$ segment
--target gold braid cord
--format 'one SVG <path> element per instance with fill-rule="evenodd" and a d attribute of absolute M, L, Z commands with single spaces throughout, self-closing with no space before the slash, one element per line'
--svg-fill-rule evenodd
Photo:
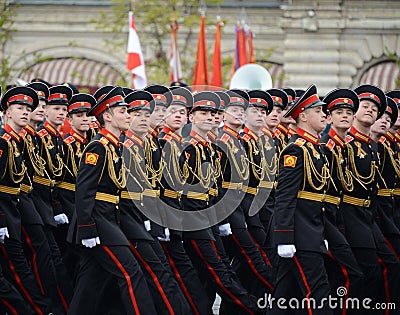
<path fill-rule="evenodd" d="M 51 137 L 49 136 L 47 137 L 43 138 L 42 149 L 44 146 L 45 154 L 46 152 L 46 157 L 45 161 L 46 161 L 50 171 L 52 175 L 56 177 L 60 177 L 62 174 L 64 164 L 62 159 L 59 155 L 58 152 L 55 156 L 57 163 L 58 167 L 54 165 L 52 159 L 49 149 L 49 145 L 54 147 L 51 142 Z"/>
<path fill-rule="evenodd" d="M 303 146 L 302 147 L 304 155 L 304 176 L 303 189 L 305 188 L 305 184 L 308 182 L 312 189 L 318 191 L 323 189 L 326 184 L 329 177 L 329 169 L 325 163 L 322 168 L 321 173 L 317 170 L 312 160 L 312 158 L 307 148 Z"/>
<path fill-rule="evenodd" d="M 180 185 L 184 185 L 189 175 L 189 170 L 186 162 L 184 164 L 181 170 L 179 163 L 179 149 L 174 141 L 170 141 L 171 149 L 169 163 L 167 169 L 170 174 L 171 179 L 173 182 L 174 178 Z M 171 172 L 172 172 L 174 176 L 172 176 Z"/>
<path fill-rule="evenodd" d="M 260 163 L 260 165 L 258 165 L 254 162 L 253 155 L 254 151 L 259 151 L 257 147 L 253 142 L 253 140 L 247 141 L 249 149 L 248 159 L 249 159 L 253 175 L 258 181 L 262 181 L 264 178 L 265 173 L 264 171 L 266 162 L 264 156 L 262 156 Z"/>
<path fill-rule="evenodd" d="M 105 146 L 106 152 L 106 162 L 109 175 L 111 179 L 115 185 L 118 189 L 124 189 L 126 186 L 126 177 L 122 167 L 121 168 L 117 177 L 115 170 L 114 163 L 113 154 L 109 146 Z"/>
<path fill-rule="evenodd" d="M 348 145 L 348 158 L 349 162 L 350 170 L 353 176 L 355 176 L 363 185 L 367 185 L 372 183 L 374 181 L 377 168 L 375 161 L 372 161 L 370 170 L 370 174 L 366 176 L 362 176 L 358 171 L 355 162 L 355 156 L 354 151 L 351 145 Z"/>
<path fill-rule="evenodd" d="M 142 183 L 138 183 L 142 188 L 143 186 L 142 187 L 143 182 L 148 188 L 152 187 L 152 186 L 148 178 L 146 173 L 143 169 L 139 163 L 135 152 L 133 152 L 131 148 L 128 149 L 130 157 L 129 162 L 129 168 L 126 168 L 127 173 L 128 172 L 131 177 L 137 181 L 138 180 Z M 134 174 L 133 175 L 131 171 L 133 165 L 134 170 Z M 139 176 L 135 176 L 136 173 Z M 126 167 L 126 163 L 125 166 Z"/>
<path fill-rule="evenodd" d="M 220 177 L 222 173 L 221 162 L 217 152 L 216 151 L 213 147 L 210 141 L 209 143 L 209 147 L 213 157 L 214 155 L 215 157 L 216 158 L 212 158 L 212 162 L 214 167 L 215 172 L 214 173 L 215 180 L 216 179 Z"/>
<path fill-rule="evenodd" d="M 207 168 L 205 176 L 202 171 L 202 161 L 201 156 L 205 156 L 204 155 L 203 147 L 201 147 L 202 152 L 200 152 L 200 148 L 199 147 L 195 145 L 196 155 L 196 161 L 194 170 L 188 165 L 188 161 L 186 158 L 185 163 L 185 164 L 188 170 L 190 170 L 194 177 L 198 179 L 200 184 L 203 188 L 208 189 L 212 186 L 210 186 L 211 181 L 213 181 L 213 184 L 216 184 L 215 171 L 214 171 L 212 163 L 208 163 L 208 167 Z"/>
<path fill-rule="evenodd" d="M 156 182 L 161 182 L 162 174 L 164 168 L 166 163 L 165 162 L 163 158 L 162 157 L 159 164 L 159 168 L 156 170 L 153 166 L 153 149 L 154 151 L 158 149 L 156 145 L 151 138 L 148 138 L 147 143 L 149 144 L 150 148 L 150 149 L 145 150 L 146 159 L 147 161 L 146 165 L 147 177 L 150 180 L 152 188 L 156 188 Z"/>
<path fill-rule="evenodd" d="M 25 138 L 24 139 L 26 150 L 28 152 L 28 156 L 35 172 L 38 176 L 44 177 L 45 175 L 44 171 L 46 162 L 45 161 L 38 153 L 35 149 L 35 147 L 29 135 L 29 139 Z"/>
<path fill-rule="evenodd" d="M 339 155 L 333 149 L 332 154 L 332 166 L 331 173 L 332 175 L 334 170 L 335 164 L 337 167 L 337 176 L 341 183 L 343 188 L 346 192 L 352 192 L 354 188 L 354 184 L 353 180 L 352 175 L 347 165 L 346 164 L 345 169 L 344 173 L 343 170 L 341 166 L 341 161 L 343 157 L 341 155 L 341 151 Z"/>
<path fill-rule="evenodd" d="M 73 174 L 76 178 L 78 171 L 78 166 L 76 164 L 75 157 L 75 153 L 71 145 L 68 145 L 68 157 L 71 161 L 72 171 Z M 68 164 L 68 159 L 67 162 Z"/>
<path fill-rule="evenodd" d="M 228 151 L 231 158 L 230 161 L 232 161 L 236 170 L 236 171 L 239 176 L 241 180 L 247 180 L 249 176 L 249 167 L 248 163 L 249 161 L 245 155 L 241 154 L 240 158 L 241 166 L 242 164 L 242 169 L 239 168 L 238 162 L 233 151 L 233 146 L 229 143 L 231 142 L 227 142 L 227 151 Z"/>
<path fill-rule="evenodd" d="M 388 144 L 386 142 L 383 144 L 386 151 L 389 156 L 391 164 L 392 164 L 396 174 L 400 179 L 400 161 L 396 159 L 395 158 L 394 156 L 395 154 Z M 383 164 L 384 166 L 384 161 Z"/>
<path fill-rule="evenodd" d="M 14 156 L 14 148 L 11 140 L 8 143 L 8 159 L 7 163 L 8 167 L 8 173 L 9 171 L 11 181 L 15 183 L 19 183 L 23 180 L 25 173 L 27 169 L 24 163 L 24 161 L 22 161 L 21 166 L 21 170 L 22 171 L 18 172 L 17 167 Z"/>

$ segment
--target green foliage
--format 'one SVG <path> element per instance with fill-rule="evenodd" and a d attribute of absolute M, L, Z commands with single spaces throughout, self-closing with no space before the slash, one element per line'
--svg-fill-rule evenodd
<path fill-rule="evenodd" d="M 395 62 L 397 67 L 400 68 L 400 57 L 395 54 L 394 54 L 390 52 L 389 51 L 387 47 L 385 47 L 385 50 L 390 60 L 391 60 Z M 395 88 L 398 89 L 400 88 L 400 71 L 399 74 L 395 80 Z"/>

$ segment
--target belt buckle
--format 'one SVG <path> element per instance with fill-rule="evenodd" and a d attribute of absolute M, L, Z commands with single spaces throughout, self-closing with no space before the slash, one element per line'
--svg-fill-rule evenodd
<path fill-rule="evenodd" d="M 183 194 L 183 190 L 179 190 L 181 191 L 176 191 L 177 195 L 177 198 L 180 200 Z"/>
<path fill-rule="evenodd" d="M 365 207 L 369 207 L 370 206 L 370 202 L 372 202 L 368 199 L 367 199 L 363 201 L 363 206 Z"/>
<path fill-rule="evenodd" d="M 321 200 L 321 202 L 325 202 L 326 200 L 326 196 L 327 195 L 323 194 Z"/>
<path fill-rule="evenodd" d="M 116 196 L 116 204 L 118 204 L 120 199 L 120 197 L 118 196 Z"/>
<path fill-rule="evenodd" d="M 242 190 L 243 186 L 243 183 L 237 183 L 237 188 L 238 190 Z"/>
<path fill-rule="evenodd" d="M 49 183 L 50 187 L 54 187 L 56 181 L 54 180 L 49 180 L 50 184 Z"/>
<path fill-rule="evenodd" d="M 394 195 L 394 189 L 390 189 L 390 196 L 393 197 Z"/>

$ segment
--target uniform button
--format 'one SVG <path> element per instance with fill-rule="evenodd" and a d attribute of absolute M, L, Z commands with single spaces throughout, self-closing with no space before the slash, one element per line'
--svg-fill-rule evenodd
<path fill-rule="evenodd" d="M 119 207 L 119 206 L 117 205 L 115 206 L 118 211 Z"/>

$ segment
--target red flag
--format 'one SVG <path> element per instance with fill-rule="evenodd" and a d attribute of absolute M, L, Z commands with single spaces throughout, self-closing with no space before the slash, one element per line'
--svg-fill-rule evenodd
<path fill-rule="evenodd" d="M 238 67 L 240 67 L 248 63 L 247 50 L 246 39 L 246 35 L 244 27 L 242 27 L 239 29 L 238 40 L 238 58 L 239 64 L 238 62 Z"/>
<path fill-rule="evenodd" d="M 217 21 L 215 38 L 213 55 L 212 62 L 212 73 L 211 86 L 220 87 L 222 87 L 223 82 L 222 81 L 222 73 L 221 52 L 221 27 L 222 23 L 219 19 L 219 21 Z"/>
<path fill-rule="evenodd" d="M 249 59 L 249 63 L 255 63 L 255 59 L 253 47 L 253 33 L 250 28 L 248 31 L 247 37 L 248 35 L 248 41 Z"/>
<path fill-rule="evenodd" d="M 170 54 L 170 63 L 169 61 L 170 69 L 170 81 L 172 82 L 176 81 L 180 81 L 182 77 L 181 67 L 179 53 L 177 42 L 177 37 L 178 23 L 175 21 L 171 23 L 171 33 Z"/>
<path fill-rule="evenodd" d="M 193 85 L 208 85 L 208 70 L 207 49 L 206 45 L 205 26 L 205 18 L 206 17 L 202 16 L 201 21 L 201 25 L 199 33 L 197 49 L 196 62 L 195 68 L 194 70 Z"/>
<path fill-rule="evenodd" d="M 137 33 L 133 15 L 131 11 L 129 13 L 129 32 L 127 52 L 128 52 L 127 65 L 127 69 L 132 72 L 133 80 L 133 87 L 137 89 L 141 89 L 147 86 L 147 80 L 141 47 L 138 34 Z"/>

